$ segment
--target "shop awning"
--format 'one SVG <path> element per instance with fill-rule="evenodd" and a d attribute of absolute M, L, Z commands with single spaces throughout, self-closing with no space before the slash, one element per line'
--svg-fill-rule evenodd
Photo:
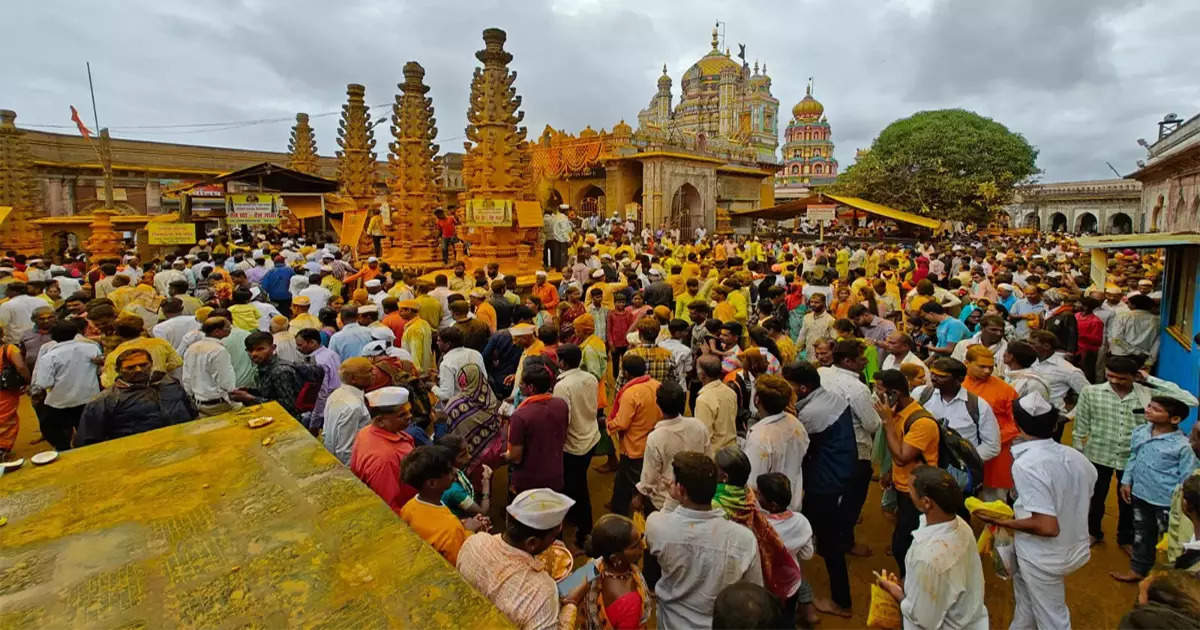
<path fill-rule="evenodd" d="M 917 215 L 855 197 L 832 195 L 824 192 L 788 201 L 775 206 L 737 213 L 732 216 L 771 220 L 785 220 L 803 217 L 809 204 L 820 204 L 835 203 L 867 213 L 929 229 L 935 230 L 941 225 L 938 220 Z"/>
<path fill-rule="evenodd" d="M 900 222 L 907 223 L 935 230 L 940 226 L 941 222 L 935 219 L 924 217 L 865 200 L 860 198 L 825 194 L 824 196 L 850 207 Z"/>
<path fill-rule="evenodd" d="M 287 207 L 295 218 L 303 220 L 304 219 L 320 217 L 322 214 L 322 202 L 320 197 L 312 196 L 297 196 L 284 194 L 283 197 Z"/>
<path fill-rule="evenodd" d="M 1086 249 L 1123 249 L 1156 248 L 1171 246 L 1190 245 L 1200 245 L 1200 233 L 1194 232 L 1167 232 L 1165 233 L 1154 233 L 1080 237 L 1077 240 L 1079 246 Z"/>

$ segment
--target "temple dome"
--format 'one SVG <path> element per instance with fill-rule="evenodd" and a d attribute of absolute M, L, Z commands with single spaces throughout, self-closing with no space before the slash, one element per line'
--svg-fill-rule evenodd
<path fill-rule="evenodd" d="M 811 84 L 806 91 L 806 96 L 798 103 L 793 107 L 792 111 L 794 118 L 804 120 L 817 120 L 823 115 L 824 109 L 823 105 L 811 95 Z"/>

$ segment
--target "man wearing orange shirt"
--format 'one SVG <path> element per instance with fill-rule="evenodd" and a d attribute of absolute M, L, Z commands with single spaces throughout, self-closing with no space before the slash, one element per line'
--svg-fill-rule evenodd
<path fill-rule="evenodd" d="M 547 273 L 539 269 L 535 275 L 536 277 L 535 284 L 532 288 L 532 294 L 537 297 L 542 301 L 542 305 L 548 310 L 553 312 L 559 301 L 558 291 L 555 286 L 547 282 Z"/>
<path fill-rule="evenodd" d="M 401 481 L 402 460 L 415 449 L 415 441 L 405 430 L 411 420 L 412 415 L 408 400 L 408 390 L 402 387 L 388 386 L 368 393 L 365 397 L 372 422 L 356 433 L 350 457 L 350 470 L 378 495 L 399 515 L 404 505 L 417 494 L 416 489 Z"/>
<path fill-rule="evenodd" d="M 628 515 L 633 494 L 640 479 L 647 439 L 652 429 L 662 416 L 655 399 L 660 382 L 647 375 L 647 363 L 642 357 L 627 353 L 621 363 L 626 381 L 616 395 L 611 415 L 605 425 L 618 443 L 621 457 L 615 477 L 611 503 L 613 512 Z"/>
<path fill-rule="evenodd" d="M 356 286 L 356 282 L 360 280 L 364 284 L 380 275 L 381 271 L 379 267 L 379 262 L 377 257 L 369 257 L 366 265 L 359 271 L 344 278 L 343 284 L 352 287 Z"/>
<path fill-rule="evenodd" d="M 475 315 L 475 318 L 487 324 L 491 333 L 495 333 L 497 326 L 497 313 L 495 309 L 488 301 L 489 294 L 487 290 L 480 287 L 475 287 L 469 294 L 469 299 Z"/>
<path fill-rule="evenodd" d="M 1010 450 L 1014 439 L 1020 433 L 1013 415 L 1013 404 L 1018 398 L 1016 390 L 1007 383 L 993 374 L 995 359 L 987 345 L 979 344 L 967 348 L 966 355 L 967 378 L 963 380 L 963 388 L 984 400 L 992 408 L 999 427 L 1000 454 L 984 463 L 983 487 L 978 494 L 982 500 L 1006 500 L 1008 492 L 1014 487 L 1012 472 L 1013 457 Z"/>
<path fill-rule="evenodd" d="M 399 310 L 399 300 L 394 297 L 387 297 L 382 300 L 382 305 L 384 316 L 381 323 L 388 328 L 394 333 L 396 339 L 402 339 L 404 330 L 408 321 L 401 316 Z"/>

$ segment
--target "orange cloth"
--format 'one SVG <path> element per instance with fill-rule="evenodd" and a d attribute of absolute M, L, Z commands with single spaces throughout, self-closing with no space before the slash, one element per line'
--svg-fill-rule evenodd
<path fill-rule="evenodd" d="M 548 310 L 553 311 L 559 302 L 558 292 L 554 285 L 547 282 L 540 286 L 535 284 L 532 288 L 532 294 L 540 299 L 544 307 Z"/>
<path fill-rule="evenodd" d="M 0 391 L 0 449 L 7 450 L 12 450 L 18 436 L 19 426 L 18 409 L 21 396 L 21 391 Z M 0 352 L 4 353 L 3 361 L 0 361 L 0 366 L 9 364 L 22 365 L 23 359 L 16 345 L 5 345 L 0 347 Z"/>
<path fill-rule="evenodd" d="M 485 300 L 477 306 L 475 312 L 476 319 L 482 321 L 487 324 L 491 332 L 494 333 L 497 327 L 498 317 L 494 307 Z"/>
<path fill-rule="evenodd" d="M 408 321 L 401 317 L 398 312 L 394 312 L 385 316 L 382 321 L 382 324 L 389 328 L 394 334 L 397 340 L 402 339 L 405 326 L 407 325 Z"/>
<path fill-rule="evenodd" d="M 981 381 L 968 377 L 962 382 L 965 389 L 987 402 L 992 408 L 998 423 L 1001 443 L 1001 451 L 996 457 L 984 463 L 984 486 L 992 488 L 1013 488 L 1014 484 L 1011 470 L 1013 459 L 1010 448 L 1013 440 L 1019 433 L 1013 413 L 1014 402 L 1017 398 L 1016 390 L 999 378 L 993 375 L 986 380 Z"/>
<path fill-rule="evenodd" d="M 381 271 L 378 267 L 373 269 L 368 265 L 363 267 L 360 271 L 345 277 L 343 280 L 343 284 L 348 285 L 352 285 L 358 280 L 362 280 L 363 283 L 375 278 L 380 275 Z"/>
<path fill-rule="evenodd" d="M 443 504 L 434 505 L 424 502 L 418 497 L 414 497 L 401 508 L 399 515 L 422 539 L 433 547 L 452 565 L 456 564 L 459 551 L 468 534 L 460 520 Z"/>
<path fill-rule="evenodd" d="M 929 417 L 917 419 L 905 434 L 904 427 L 907 420 L 911 415 L 923 409 L 916 400 L 894 415 L 892 425 L 889 429 L 902 435 L 903 442 L 915 447 L 922 452 L 924 462 L 917 460 L 903 466 L 898 465 L 893 458 L 892 469 L 892 484 L 900 492 L 908 492 L 911 486 L 912 473 L 916 466 L 926 463 L 932 466 L 937 466 L 938 456 L 939 429 L 936 421 Z"/>
<path fill-rule="evenodd" d="M 656 403 L 656 395 L 660 382 L 645 376 L 631 380 L 618 393 L 614 402 L 613 416 L 606 421 L 609 432 L 616 433 L 620 440 L 620 449 L 622 456 L 637 459 L 644 456 L 648 435 L 662 415 Z"/>

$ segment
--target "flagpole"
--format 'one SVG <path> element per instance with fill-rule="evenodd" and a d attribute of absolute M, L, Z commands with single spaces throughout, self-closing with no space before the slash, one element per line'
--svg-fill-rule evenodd
<path fill-rule="evenodd" d="M 87 70 L 91 100 L 93 107 L 94 120 L 96 129 L 99 130 L 100 126 L 98 120 L 98 116 L 94 91 L 92 76 L 90 69 L 90 60 L 89 62 L 85 62 Z"/>

